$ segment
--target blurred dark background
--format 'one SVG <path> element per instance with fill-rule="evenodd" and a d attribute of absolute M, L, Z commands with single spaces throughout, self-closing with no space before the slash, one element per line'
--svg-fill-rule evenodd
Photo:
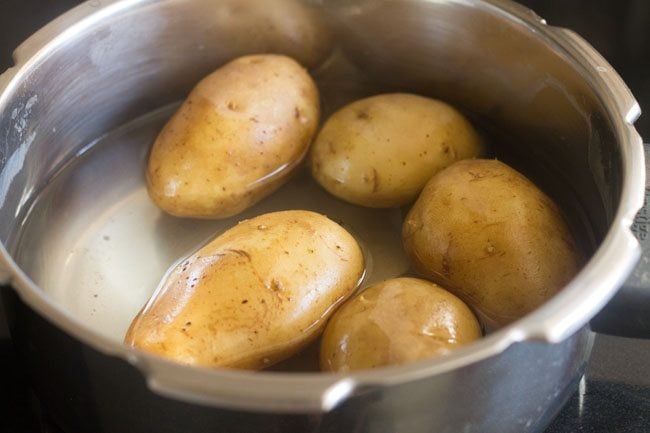
<path fill-rule="evenodd" d="M 636 125 L 646 141 L 650 139 L 650 0 L 520 0 L 521 3 L 533 9 L 550 24 L 571 28 L 591 42 L 618 71 L 626 81 L 641 104 L 649 114 L 643 117 Z M 0 72 L 10 66 L 11 51 L 32 33 L 50 20 L 81 2 L 80 0 L 0 0 Z"/>
<path fill-rule="evenodd" d="M 519 2 L 533 9 L 551 25 L 570 28 L 585 38 L 606 58 L 625 80 L 646 113 L 637 123 L 637 128 L 647 143 L 650 138 L 650 0 L 520 0 Z"/>

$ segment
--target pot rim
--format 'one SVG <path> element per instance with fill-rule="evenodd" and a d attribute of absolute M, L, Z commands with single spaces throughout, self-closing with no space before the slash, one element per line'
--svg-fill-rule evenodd
<path fill-rule="evenodd" d="M 0 243 L 0 282 L 7 282 L 30 308 L 88 346 L 105 354 L 119 357 L 139 368 L 151 389 L 161 394 L 191 402 L 237 409 L 280 412 L 317 412 L 330 410 L 352 394 L 377 387 L 395 385 L 449 372 L 499 354 L 515 343 L 526 341 L 560 342 L 584 326 L 613 296 L 632 270 L 640 255 L 640 245 L 629 229 L 636 214 L 643 204 L 645 185 L 645 165 L 642 140 L 632 124 L 640 114 L 640 107 L 621 78 L 591 45 L 569 30 L 549 26 L 531 10 L 509 0 L 459 0 L 498 14 L 541 38 L 574 66 L 588 85 L 594 89 L 608 113 L 621 147 L 623 178 L 620 203 L 606 237 L 582 270 L 562 291 L 538 309 L 510 325 L 444 357 L 406 365 L 345 374 L 307 373 L 267 373 L 188 367 L 124 345 L 94 331 L 53 302 L 16 264 Z M 7 100 L 22 79 L 68 40 L 109 16 L 125 12 L 130 8 L 154 3 L 158 0 L 90 0 L 76 7 L 48 24 L 25 41 L 14 53 L 15 65 L 0 76 L 0 113 L 6 109 Z"/>

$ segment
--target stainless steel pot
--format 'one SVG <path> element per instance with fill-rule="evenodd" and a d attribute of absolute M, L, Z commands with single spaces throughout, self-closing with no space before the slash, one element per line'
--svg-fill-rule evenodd
<path fill-rule="evenodd" d="M 235 55 L 270 50 L 300 54 L 301 40 L 285 34 L 286 43 L 274 46 L 248 26 L 232 25 L 238 2 L 230 0 L 92 0 L 60 17 L 26 41 L 16 52 L 16 66 L 0 76 L 0 280 L 9 287 L 4 292 L 14 338 L 31 372 L 34 388 L 57 422 L 69 432 L 277 432 L 537 432 L 545 427 L 564 402 L 583 372 L 593 342 L 587 323 L 618 290 L 632 270 L 642 251 L 629 228 L 643 201 L 645 182 L 643 145 L 632 124 L 641 111 L 617 73 L 582 39 L 570 31 L 548 26 L 532 12 L 510 1 L 448 0 L 326 0 L 314 5 L 336 35 L 336 49 L 329 61 L 312 71 L 326 94 L 326 111 L 348 99 L 382 89 L 401 89 L 441 97 L 465 109 L 498 143 L 498 154 L 524 170 L 561 204 L 577 237 L 592 255 L 582 272 L 552 300 L 523 319 L 447 357 L 411 365 L 345 375 L 306 373 L 256 373 L 188 368 L 127 348 L 73 312 L 45 288 L 57 274 L 41 272 L 71 232 L 66 227 L 91 224 L 74 214 L 94 204 L 102 204 L 107 185 L 125 177 L 141 183 L 141 177 L 128 175 L 133 164 L 126 159 L 108 165 L 110 153 L 76 177 L 58 183 L 57 176 L 107 135 L 120 156 L 134 156 L 136 169 L 147 152 L 114 139 L 122 124 L 180 100 L 199 78 Z M 272 13 L 274 2 L 258 2 L 257 13 Z M 43 204 L 36 199 L 50 188 L 60 191 Z"/>

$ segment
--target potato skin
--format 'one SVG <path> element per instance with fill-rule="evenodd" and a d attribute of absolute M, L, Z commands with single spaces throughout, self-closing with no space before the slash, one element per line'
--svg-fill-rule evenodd
<path fill-rule="evenodd" d="M 385 281 L 368 288 L 341 306 L 328 322 L 321 344 L 320 360 L 321 370 L 339 372 L 374 368 L 383 366 L 404 364 L 443 355 L 457 347 L 475 340 L 481 337 L 481 329 L 478 321 L 470 309 L 457 297 L 432 282 L 414 278 L 398 278 Z"/>
<path fill-rule="evenodd" d="M 175 267 L 142 311 L 134 320 L 125 338 L 127 344 L 189 365 L 249 369 L 263 368 L 293 355 L 318 336 L 336 306 L 350 296 L 357 287 L 364 271 L 363 255 L 355 239 L 339 225 L 319 214 L 307 211 L 285 211 L 266 214 L 240 223 L 215 239 Z"/>
<path fill-rule="evenodd" d="M 374 96 L 351 103 L 335 113 L 328 119 L 316 138 L 310 158 L 313 177 L 330 193 L 353 204 L 379 208 L 402 206 L 415 200 L 427 181 L 437 172 L 458 160 L 478 156 L 482 149 L 481 140 L 473 127 L 457 110 L 443 102 L 417 95 L 396 93 Z"/>
<path fill-rule="evenodd" d="M 272 192 L 287 180 L 290 173 L 304 157 L 317 127 L 319 116 L 319 96 L 315 83 L 304 69 L 290 58 L 276 55 L 253 55 L 239 58 L 227 64 L 201 81 L 162 130 L 152 147 L 147 169 L 147 183 L 150 196 L 161 209 L 175 216 L 203 218 L 224 218 L 241 212 Z"/>
<path fill-rule="evenodd" d="M 538 307 L 551 297 L 573 278 L 581 265 L 582 257 L 557 205 L 529 180 L 512 168 L 496 160 L 467 160 L 455 163 L 432 178 L 408 214 L 403 226 L 404 247 L 414 266 L 421 273 L 453 291 L 475 309 L 489 327 L 498 327 L 512 322 Z"/>

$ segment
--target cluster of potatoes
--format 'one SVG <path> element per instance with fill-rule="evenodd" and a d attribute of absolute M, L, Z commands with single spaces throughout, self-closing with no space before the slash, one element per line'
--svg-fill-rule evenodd
<path fill-rule="evenodd" d="M 367 207 L 396 207 L 412 205 L 403 223 L 403 246 L 420 278 L 398 277 L 361 289 L 365 269 L 363 252 L 355 238 L 338 224 L 317 213 L 297 209 L 271 213 L 240 222 L 177 265 L 134 320 L 125 338 L 127 344 L 195 366 L 261 369 L 294 355 L 321 335 L 320 366 L 325 371 L 347 371 L 411 362 L 441 355 L 481 337 L 483 329 L 506 325 L 535 309 L 565 285 L 575 275 L 582 259 L 557 206 L 519 172 L 496 160 L 480 159 L 483 149 L 478 133 L 458 111 L 443 102 L 411 94 L 383 94 L 350 103 L 331 116 L 319 131 L 319 90 L 307 71 L 293 59 L 280 55 L 253 55 L 235 59 L 201 81 L 163 129 L 152 147 L 147 170 L 148 189 L 154 202 L 164 211 L 180 217 L 221 218 L 239 213 L 279 188 L 306 157 L 314 177 L 323 188 L 344 201 Z"/>

